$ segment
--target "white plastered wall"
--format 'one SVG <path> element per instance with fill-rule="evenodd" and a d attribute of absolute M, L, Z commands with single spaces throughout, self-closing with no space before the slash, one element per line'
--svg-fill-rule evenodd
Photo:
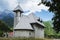
<path fill-rule="evenodd" d="M 33 25 L 35 30 L 35 38 L 44 38 L 44 28 L 42 28 L 37 25 Z"/>
<path fill-rule="evenodd" d="M 32 31 L 25 31 L 22 30 L 18 31 L 14 31 L 14 37 L 28 37 L 26 38 L 30 37 L 34 37 L 34 32 Z"/>

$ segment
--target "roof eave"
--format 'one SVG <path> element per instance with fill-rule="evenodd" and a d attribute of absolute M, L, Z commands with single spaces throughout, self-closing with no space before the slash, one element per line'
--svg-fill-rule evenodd
<path fill-rule="evenodd" d="M 34 22 L 30 24 L 38 24 L 44 28 L 45 28 L 45 26 L 37 22 Z"/>

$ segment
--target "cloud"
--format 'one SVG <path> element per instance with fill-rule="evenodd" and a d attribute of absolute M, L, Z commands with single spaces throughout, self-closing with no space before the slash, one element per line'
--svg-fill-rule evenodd
<path fill-rule="evenodd" d="M 17 0 L 7 0 L 7 1 L 9 5 L 9 9 L 12 10 L 17 6 Z"/>
<path fill-rule="evenodd" d="M 46 7 L 46 6 L 42 4 L 39 6 L 38 5 L 39 2 L 41 2 L 41 0 L 0 0 L 0 8 L 5 9 L 13 10 L 17 5 L 19 1 L 20 3 L 21 8 L 22 6 L 23 11 L 28 11 L 28 10 L 30 11 L 26 13 L 27 15 L 33 12 L 34 13 L 38 11 L 39 12 L 41 12 L 42 9 L 47 11 L 49 7 Z"/>
<path fill-rule="evenodd" d="M 1 8 L 0 6 L 0 11 L 5 11 Z"/>
<path fill-rule="evenodd" d="M 41 2 L 41 0 L 29 0 L 23 3 L 21 3 L 21 6 L 24 11 L 28 11 L 28 10 L 30 11 L 25 14 L 27 15 L 33 12 L 33 13 L 37 12 L 41 12 L 42 9 L 47 11 L 49 8 L 50 7 L 46 7 L 46 6 L 42 4 L 39 6 L 38 5 L 39 2 Z"/>
<path fill-rule="evenodd" d="M 34 7 L 36 9 L 35 5 L 36 7 L 38 3 L 38 0 L 29 0 L 23 3 L 21 3 L 21 5 L 24 10 L 24 11 L 29 10 L 30 10 Z"/>
<path fill-rule="evenodd" d="M 4 9 L 2 10 L 7 9 L 8 9 L 9 5 L 7 1 L 5 0 L 0 0 L 0 9 Z"/>

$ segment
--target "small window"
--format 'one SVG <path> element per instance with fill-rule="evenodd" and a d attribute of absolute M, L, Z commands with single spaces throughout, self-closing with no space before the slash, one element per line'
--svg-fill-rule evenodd
<path fill-rule="evenodd" d="M 31 35 L 31 32 L 29 32 L 29 35 Z"/>

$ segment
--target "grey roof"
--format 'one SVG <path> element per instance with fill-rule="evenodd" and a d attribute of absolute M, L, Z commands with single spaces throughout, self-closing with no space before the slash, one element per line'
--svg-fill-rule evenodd
<path fill-rule="evenodd" d="M 20 17 L 20 21 L 19 22 L 16 26 L 16 27 L 13 28 L 16 29 L 28 29 L 35 30 L 31 27 L 30 23 L 37 23 L 45 27 L 44 24 L 38 21 L 37 22 L 38 17 L 34 17 L 36 16 L 32 13 L 28 15 L 29 16 L 24 15 Z"/>
<path fill-rule="evenodd" d="M 16 26 L 16 27 L 13 28 L 16 29 L 26 29 L 33 30 L 33 29 L 29 23 L 29 19 L 28 21 L 29 17 L 27 16 L 22 15 L 24 16 L 20 17 L 20 21 L 19 22 Z"/>
<path fill-rule="evenodd" d="M 19 10 L 19 11 L 23 12 L 23 10 L 20 5 L 16 5 L 18 6 L 13 10 L 15 11 Z"/>
<path fill-rule="evenodd" d="M 30 23 L 37 23 L 45 27 L 45 25 L 44 24 L 38 21 L 39 17 L 35 16 L 34 13 L 29 14 L 28 16 L 30 16 L 31 17 L 31 21 L 33 21 L 33 22 Z M 34 20 L 34 21 L 33 20 Z"/>

